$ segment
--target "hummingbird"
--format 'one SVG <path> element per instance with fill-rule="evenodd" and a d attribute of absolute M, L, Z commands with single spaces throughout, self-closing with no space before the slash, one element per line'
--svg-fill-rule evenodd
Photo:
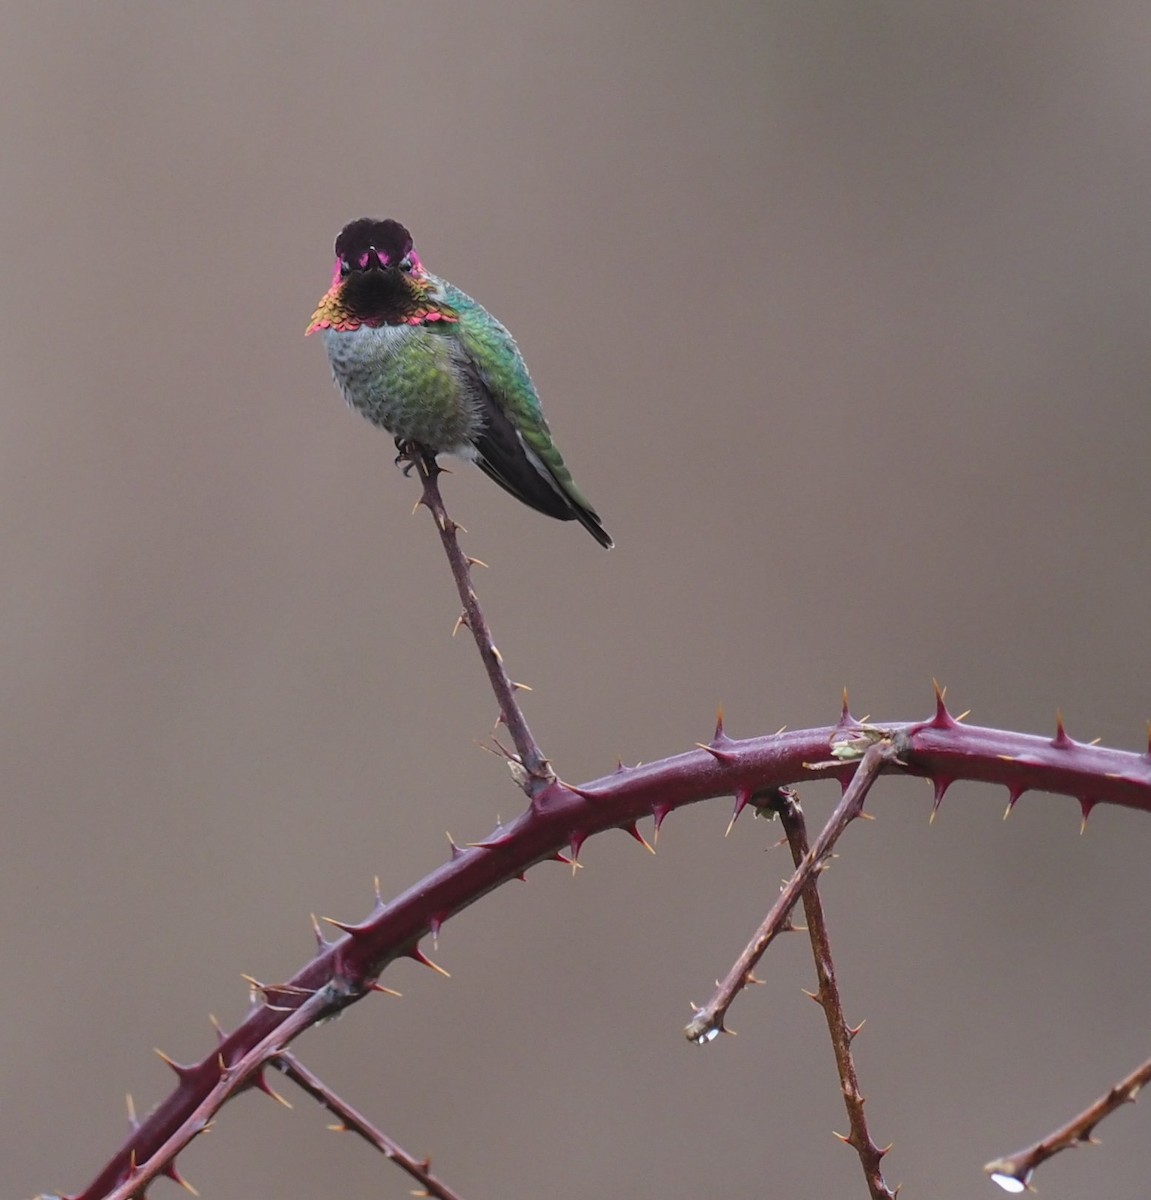
<path fill-rule="evenodd" d="M 336 384 L 352 407 L 394 436 L 400 460 L 450 453 L 475 462 L 491 479 L 524 504 L 556 519 L 579 521 L 603 548 L 614 546 L 598 515 L 574 481 L 554 441 L 523 358 L 509 331 L 474 299 L 424 268 L 408 230 L 397 220 L 361 218 L 346 224 L 335 240 L 335 263 L 331 286 L 313 315 L 305 333 L 321 332 Z"/>

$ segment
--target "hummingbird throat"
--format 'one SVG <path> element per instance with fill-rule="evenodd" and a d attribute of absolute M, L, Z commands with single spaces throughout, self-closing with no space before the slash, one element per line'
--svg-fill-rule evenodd
<path fill-rule="evenodd" d="M 420 287 L 408 278 L 390 271 L 368 270 L 351 274 L 333 284 L 313 314 L 306 333 L 322 329 L 349 331 L 365 326 L 374 328 L 386 325 L 422 325 L 428 323 L 458 321 L 458 315 L 453 309 L 437 303 Z"/>

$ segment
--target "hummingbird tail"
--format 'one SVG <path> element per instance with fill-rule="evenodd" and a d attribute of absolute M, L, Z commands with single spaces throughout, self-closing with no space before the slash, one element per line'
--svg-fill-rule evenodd
<path fill-rule="evenodd" d="M 474 442 L 476 464 L 494 481 L 525 505 L 559 520 L 578 520 L 602 547 L 609 549 L 615 545 L 594 510 L 569 495 L 542 462 L 526 446 L 509 424 L 503 429 L 493 422 Z"/>

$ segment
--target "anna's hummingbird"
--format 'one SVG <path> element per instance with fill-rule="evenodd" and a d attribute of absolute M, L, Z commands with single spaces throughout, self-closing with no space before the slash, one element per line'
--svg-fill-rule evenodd
<path fill-rule="evenodd" d="M 472 298 L 424 269 L 407 229 L 397 221 L 361 218 L 346 225 L 335 240 L 336 261 L 331 286 L 313 315 L 306 333 L 321 330 L 335 380 L 348 402 L 371 421 L 392 433 L 402 457 L 422 450 L 433 457 L 442 451 L 473 460 L 488 476 L 526 505 L 560 520 L 577 519 L 604 548 L 614 545 L 590 504 L 576 486 L 554 442 L 523 359 L 507 329 Z"/>

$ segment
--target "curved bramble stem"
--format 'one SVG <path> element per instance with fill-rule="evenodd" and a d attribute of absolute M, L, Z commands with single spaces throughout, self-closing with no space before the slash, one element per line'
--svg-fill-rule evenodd
<path fill-rule="evenodd" d="M 984 1170 L 996 1183 L 1011 1193 L 1030 1189 L 1031 1180 L 1037 1167 L 1060 1151 L 1076 1146 L 1097 1144 L 1092 1132 L 1099 1122 L 1126 1103 L 1134 1102 L 1139 1092 L 1151 1078 L 1151 1058 L 1143 1063 L 1074 1118 L 1024 1150 L 986 1164 Z"/>
<path fill-rule="evenodd" d="M 432 514 L 451 568 L 463 609 L 460 622 L 471 631 L 500 709 L 500 719 L 508 730 L 526 778 L 517 779 L 527 794 L 533 797 L 555 780 L 555 773 L 537 745 L 515 696 L 516 686 L 506 672 L 471 582 L 471 561 L 460 547 L 458 537 L 459 526 L 447 515 L 438 484 L 438 478 L 443 472 L 431 455 L 416 451 L 412 459 L 423 486 L 422 503 Z"/>
<path fill-rule="evenodd" d="M 447 861 L 386 903 L 374 898 L 370 914 L 359 924 L 338 924 L 343 936 L 325 945 L 286 983 L 264 987 L 275 1003 L 258 1005 L 197 1064 L 177 1067 L 177 1082 L 171 1093 L 134 1127 L 93 1180 L 72 1200 L 100 1200 L 114 1194 L 122 1200 L 140 1190 L 140 1164 L 146 1162 L 153 1175 L 174 1166 L 174 1155 L 186 1142 L 172 1136 L 198 1113 L 190 1137 L 237 1091 L 252 1084 L 258 1064 L 282 1052 L 290 1039 L 279 1027 L 289 1020 L 313 1024 L 366 996 L 387 964 L 404 955 L 422 961 L 418 941 L 496 888 L 548 860 L 570 861 L 563 851 L 609 829 L 629 828 L 648 816 L 662 821 L 674 810 L 710 799 L 766 792 L 796 782 L 848 778 L 860 768 L 844 757 L 844 747 L 864 746 L 875 733 L 845 718 L 835 725 L 736 740 L 725 737 L 660 761 L 623 769 L 573 788 L 553 782 L 518 817 L 467 848 L 453 846 Z M 899 760 L 883 761 L 880 769 L 930 780 L 938 794 L 946 783 L 967 779 L 1004 785 L 1013 799 L 1032 789 L 1075 797 L 1085 810 L 1096 804 L 1113 804 L 1151 813 L 1151 755 L 963 724 L 939 711 L 929 720 L 888 726 L 884 734 L 900 738 Z M 246 1077 L 233 1074 L 242 1062 Z M 310 997 L 291 1012 L 300 997 Z"/>
<path fill-rule="evenodd" d="M 817 838 L 815 845 L 804 855 L 759 928 L 719 985 L 710 1000 L 696 1012 L 684 1031 L 687 1039 L 701 1045 L 713 1040 L 724 1030 L 724 1018 L 735 997 L 751 980 L 755 967 L 773 940 L 789 926 L 790 914 L 804 889 L 823 867 L 835 844 L 850 822 L 859 816 L 868 791 L 884 767 L 899 758 L 902 735 L 894 734 L 872 742 L 867 748 L 840 802 Z"/>
<path fill-rule="evenodd" d="M 849 1136 L 836 1135 L 858 1153 L 872 1200 L 895 1200 L 895 1193 L 888 1188 L 882 1175 L 881 1162 L 889 1149 L 877 1145 L 871 1137 L 864 1110 L 864 1098 L 860 1089 L 851 1046 L 863 1023 L 852 1028 L 845 1020 L 817 881 L 813 878 L 802 891 L 802 902 L 818 980 L 818 991 L 811 996 L 823 1008 L 834 1053 L 850 1128 Z M 809 850 L 803 812 L 790 789 L 781 789 L 776 800 L 769 805 L 780 817 L 796 867 L 806 860 Z"/>
<path fill-rule="evenodd" d="M 434 1175 L 430 1169 L 430 1159 L 418 1160 L 376 1127 L 365 1117 L 340 1097 L 290 1052 L 286 1052 L 272 1060 L 271 1065 L 277 1068 L 336 1117 L 340 1124 L 337 1129 L 342 1128 L 359 1136 L 377 1149 L 411 1176 L 423 1189 L 419 1194 L 442 1200 L 462 1200 L 459 1194 Z"/>

